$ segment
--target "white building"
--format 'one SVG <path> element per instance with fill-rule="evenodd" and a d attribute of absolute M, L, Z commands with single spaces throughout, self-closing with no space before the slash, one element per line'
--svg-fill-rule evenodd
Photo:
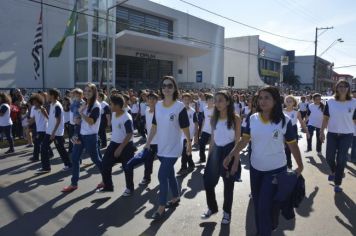
<path fill-rule="evenodd" d="M 78 0 L 78 11 L 85 14 L 78 14 L 77 32 L 75 36 L 68 37 L 60 57 L 56 58 L 49 58 L 48 54 L 52 48 L 62 37 L 65 29 L 65 25 L 74 6 L 74 0 L 44 0 L 43 15 L 44 75 L 45 81 L 45 87 L 69 88 L 82 85 L 89 82 L 106 85 L 106 62 L 109 61 L 109 85 L 121 88 L 136 88 L 157 87 L 157 82 L 162 75 L 174 75 L 180 84 L 191 87 L 223 86 L 224 49 L 215 45 L 224 45 L 224 28 L 185 13 L 174 10 L 146 0 L 130 0 L 121 5 L 110 10 L 108 27 L 110 50 L 109 57 L 106 56 L 106 9 L 115 4 L 115 0 Z M 42 74 L 40 80 L 34 80 L 33 59 L 31 55 L 36 27 L 40 13 L 40 4 L 32 2 L 18 1 L 0 1 L 0 23 L 3 34 L 0 38 L 0 88 L 18 87 L 37 88 L 43 88 Z M 53 6 L 58 6 L 69 10 L 58 9 Z"/>
<path fill-rule="evenodd" d="M 284 77 L 290 76 L 294 75 L 294 58 L 295 52 L 283 49 L 264 41 L 260 40 L 258 35 L 254 36 L 249 36 L 230 38 L 225 38 L 225 50 L 224 59 L 225 63 L 224 68 L 224 85 L 228 87 L 228 77 L 234 77 L 234 88 L 244 89 L 261 87 L 267 85 L 265 84 L 276 85 L 280 80 L 280 72 L 281 56 L 288 56 L 289 60 L 289 64 L 287 66 L 283 66 L 283 73 Z"/>

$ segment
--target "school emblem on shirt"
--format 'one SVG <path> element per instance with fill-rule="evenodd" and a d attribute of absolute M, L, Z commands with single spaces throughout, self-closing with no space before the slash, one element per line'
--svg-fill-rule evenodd
<path fill-rule="evenodd" d="M 278 139 L 279 135 L 279 130 L 274 130 L 273 133 L 272 137 L 274 138 L 272 139 Z"/>
<path fill-rule="evenodd" d="M 172 121 L 174 121 L 176 115 L 173 113 L 172 112 L 169 116 L 169 120 Z"/>
<path fill-rule="evenodd" d="M 121 129 L 122 127 L 121 123 L 119 124 L 118 125 L 118 129 Z"/>
<path fill-rule="evenodd" d="M 350 109 L 349 107 L 348 112 L 351 113 L 352 111 L 351 107 Z"/>
<path fill-rule="evenodd" d="M 294 119 L 294 114 L 291 114 L 291 118 Z"/>

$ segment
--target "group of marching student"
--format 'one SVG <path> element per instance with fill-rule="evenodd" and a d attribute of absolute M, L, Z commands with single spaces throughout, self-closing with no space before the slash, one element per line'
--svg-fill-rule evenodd
<path fill-rule="evenodd" d="M 221 176 L 224 183 L 224 196 L 222 224 L 231 223 L 234 185 L 241 177 L 240 154 L 248 144 L 248 155 L 250 166 L 251 197 L 254 203 L 256 227 L 259 235 L 270 235 L 275 226 L 271 217 L 275 193 L 281 190 L 278 186 L 288 179 L 289 186 L 299 181 L 303 166 L 298 143 L 298 120 L 307 138 L 308 147 L 306 152 L 311 151 L 314 131 L 316 131 L 316 149 L 320 157 L 327 128 L 326 147 L 326 158 L 331 171 L 328 179 L 335 182 L 334 192 L 342 192 L 341 186 L 348 150 L 352 146 L 351 160 L 356 163 L 356 100 L 351 97 L 350 84 L 342 80 L 337 83 L 334 97 L 323 104 L 320 94 L 314 94 L 308 102 L 303 96 L 299 105 L 293 96 L 282 97 L 276 87 L 267 87 L 260 90 L 256 94 L 245 97 L 231 94 L 226 91 L 219 91 L 214 94 L 206 93 L 193 94 L 185 93 L 180 95 L 175 79 L 170 76 L 164 76 L 160 82 L 159 95 L 153 92 L 139 94 L 139 100 L 132 96 L 112 91 L 107 104 L 104 94 L 98 91 L 94 84 L 87 84 L 83 90 L 77 88 L 71 91 L 71 98 L 65 97 L 60 104 L 58 90 L 52 88 L 46 95 L 38 93 L 31 96 L 29 102 L 32 106 L 29 113 L 29 125 L 34 125 L 34 151 L 31 161 L 41 160 L 42 167 L 36 173 L 47 173 L 51 171 L 50 157 L 54 155 L 50 146 L 53 141 L 64 164 L 64 170 L 70 169 L 72 173 L 71 183 L 61 191 L 70 192 L 77 189 L 80 171 L 81 157 L 84 148 L 102 175 L 102 182 L 97 185 L 98 192 L 112 192 L 114 188 L 112 177 L 112 167 L 118 162 L 122 163 L 125 176 L 126 186 L 123 196 L 131 196 L 134 192 L 134 167 L 139 163 L 144 163 L 144 176 L 139 185 L 148 185 L 151 181 L 153 161 L 156 155 L 161 163 L 158 171 L 159 189 L 159 207 L 153 215 L 153 219 L 160 219 L 164 214 L 166 208 L 179 206 L 180 192 L 175 173 L 174 166 L 180 156 L 182 156 L 180 169 L 177 174 L 184 175 L 194 170 L 195 166 L 192 157 L 192 144 L 199 144 L 199 163 L 207 162 L 203 176 L 207 205 L 207 210 L 200 216 L 205 219 L 218 212 L 215 188 Z M 13 141 L 11 136 L 10 99 L 4 94 L 0 92 L 0 131 L 5 133 L 10 147 L 9 151 L 13 151 Z M 142 152 L 135 155 L 137 149 L 133 139 L 135 128 L 146 143 Z M 297 165 L 295 178 L 290 180 L 285 175 L 292 167 L 291 153 Z M 70 139 L 68 152 L 64 146 L 64 133 L 66 129 Z M 106 141 L 107 128 L 111 129 L 111 138 L 108 147 Z M 103 157 L 99 149 L 107 147 Z M 169 190 L 173 199 L 167 200 Z M 209 143 L 209 150 L 206 156 L 206 147 Z"/>

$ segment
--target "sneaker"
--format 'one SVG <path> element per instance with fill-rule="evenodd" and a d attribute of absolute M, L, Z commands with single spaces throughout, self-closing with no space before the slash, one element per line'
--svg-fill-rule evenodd
<path fill-rule="evenodd" d="M 9 149 L 9 150 L 4 153 L 6 154 L 10 154 L 15 152 L 14 149 Z"/>
<path fill-rule="evenodd" d="M 126 197 L 131 196 L 133 191 L 129 190 L 131 189 L 126 189 L 122 195 L 122 196 Z"/>
<path fill-rule="evenodd" d="M 323 156 L 321 152 L 317 152 L 318 157 L 319 156 Z"/>
<path fill-rule="evenodd" d="M 335 179 L 335 175 L 329 175 L 328 177 L 328 181 L 334 181 Z"/>
<path fill-rule="evenodd" d="M 340 193 L 344 191 L 343 190 L 340 186 L 336 185 L 334 188 L 334 192 L 336 193 Z"/>
<path fill-rule="evenodd" d="M 183 169 L 180 169 L 177 173 L 178 176 L 180 176 L 188 174 L 189 172 L 187 168 Z"/>
<path fill-rule="evenodd" d="M 201 216 L 201 219 L 207 219 L 211 217 L 212 215 L 217 213 L 219 211 L 214 211 L 214 212 L 209 209 L 205 214 L 204 212 Z"/>
<path fill-rule="evenodd" d="M 26 148 L 29 148 L 35 146 L 33 144 L 30 144 L 26 145 Z"/>
<path fill-rule="evenodd" d="M 95 191 L 98 193 L 113 192 L 113 188 L 108 188 L 102 187 L 104 188 L 99 188 Z"/>
<path fill-rule="evenodd" d="M 78 189 L 78 186 L 75 186 L 72 185 L 65 187 L 60 191 L 64 193 L 69 193 L 74 191 L 74 190 Z"/>
<path fill-rule="evenodd" d="M 96 189 L 100 189 L 105 188 L 105 184 L 103 182 L 99 183 L 96 187 Z"/>
<path fill-rule="evenodd" d="M 62 169 L 62 171 L 66 171 L 70 169 L 72 167 L 66 166 L 65 165 Z"/>
<path fill-rule="evenodd" d="M 144 186 L 149 184 L 151 181 L 151 180 L 146 179 L 142 179 L 140 183 L 139 184 L 140 186 Z"/>
<path fill-rule="evenodd" d="M 229 224 L 230 224 L 231 217 L 230 214 L 229 214 L 225 212 L 223 212 L 223 217 L 221 223 L 222 224 L 226 225 Z"/>
<path fill-rule="evenodd" d="M 205 160 L 199 160 L 199 161 L 194 164 L 200 164 L 205 163 Z"/>
<path fill-rule="evenodd" d="M 43 174 L 51 172 L 51 170 L 50 169 L 46 169 L 40 168 L 38 169 L 37 169 L 35 173 L 38 174 Z"/>
<path fill-rule="evenodd" d="M 39 161 L 39 159 L 36 159 L 32 157 L 33 158 L 29 158 L 28 161 L 35 162 Z"/>
<path fill-rule="evenodd" d="M 165 212 L 164 210 L 162 213 L 159 213 L 157 210 L 152 216 L 152 217 L 154 220 L 158 220 L 162 218 L 164 216 Z"/>
<path fill-rule="evenodd" d="M 193 166 L 189 166 L 187 170 L 188 172 L 189 173 L 194 171 L 195 167 L 195 165 Z"/>
<path fill-rule="evenodd" d="M 304 152 L 307 153 L 311 151 L 313 150 L 310 149 L 308 149 Z"/>

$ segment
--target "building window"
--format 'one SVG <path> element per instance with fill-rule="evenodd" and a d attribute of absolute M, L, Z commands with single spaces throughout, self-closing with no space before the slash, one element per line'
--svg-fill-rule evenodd
<path fill-rule="evenodd" d="M 117 17 L 116 31 L 117 33 L 128 29 L 134 31 L 148 34 L 168 38 L 172 38 L 173 34 L 173 21 L 159 17 L 141 12 L 131 9 L 123 7 L 118 7 L 116 15 Z"/>

